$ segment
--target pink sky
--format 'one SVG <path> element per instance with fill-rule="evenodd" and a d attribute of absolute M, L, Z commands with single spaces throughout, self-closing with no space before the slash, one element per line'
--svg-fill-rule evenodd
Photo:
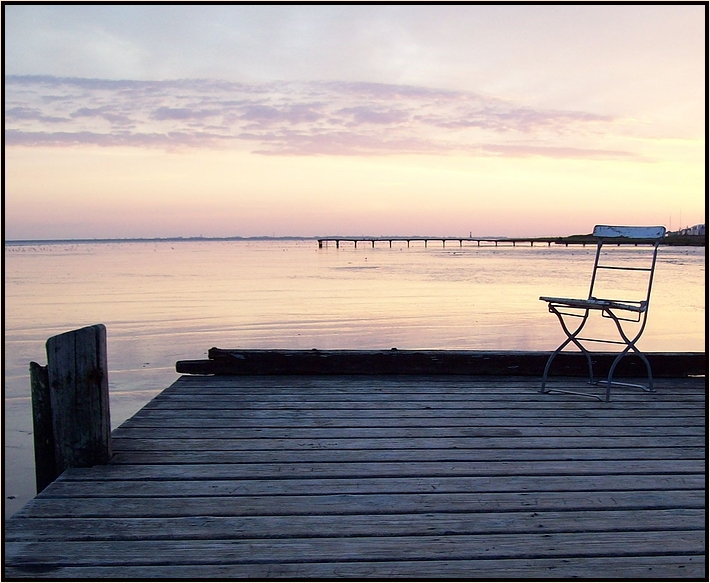
<path fill-rule="evenodd" d="M 687 225 L 705 221 L 705 67 L 703 6 L 212 6 L 6 6 L 5 151 L 5 223 L 7 239 L 181 236 L 328 235 L 332 234 L 539 235 L 589 232 L 595 223 Z"/>

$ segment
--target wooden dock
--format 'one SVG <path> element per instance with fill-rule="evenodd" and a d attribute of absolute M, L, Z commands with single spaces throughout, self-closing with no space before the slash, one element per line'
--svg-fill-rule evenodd
<path fill-rule="evenodd" d="M 706 578 L 706 387 L 705 378 L 657 379 L 655 393 L 619 389 L 609 404 L 567 395 L 540 395 L 538 378 L 493 376 L 253 375 L 249 376 L 183 376 L 113 433 L 113 457 L 108 465 L 68 470 L 5 524 L 4 578 L 323 578 L 606 578 Z"/>
<path fill-rule="evenodd" d="M 428 247 L 429 242 L 440 242 L 442 247 L 446 247 L 446 243 L 458 243 L 458 247 L 463 247 L 464 242 L 473 243 L 480 247 L 482 243 L 497 247 L 499 244 L 504 245 L 528 244 L 533 247 L 535 242 L 540 243 L 545 243 L 550 247 L 554 243 L 559 242 L 562 238 L 513 238 L 497 237 L 493 238 L 451 237 L 326 237 L 317 239 L 319 248 L 328 247 L 328 243 L 334 243 L 336 248 L 340 248 L 342 243 L 351 243 L 356 249 L 359 243 L 369 243 L 373 249 L 376 242 L 388 242 L 391 249 L 393 242 L 407 243 L 407 247 L 410 247 L 412 242 L 424 242 L 424 247 Z"/>

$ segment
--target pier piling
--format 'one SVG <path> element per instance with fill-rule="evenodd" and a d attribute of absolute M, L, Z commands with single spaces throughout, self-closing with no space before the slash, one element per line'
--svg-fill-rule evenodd
<path fill-rule="evenodd" d="M 90 467 L 94 465 L 107 463 L 111 456 L 110 417 L 108 387 L 108 372 L 106 350 L 106 328 L 102 323 L 72 331 L 49 338 L 46 345 L 48 363 L 46 367 L 30 362 L 33 415 L 35 438 L 35 458 L 37 491 L 41 491 L 65 470 L 72 467 Z"/>
<path fill-rule="evenodd" d="M 42 492 L 58 475 L 56 469 L 55 459 L 49 384 L 47 366 L 42 366 L 35 362 L 30 362 L 30 378 L 33 420 L 33 434 L 35 457 L 35 466 L 36 488 L 37 493 Z"/>
<path fill-rule="evenodd" d="M 352 241 L 356 249 L 358 242 L 368 241 L 374 249 L 376 241 L 388 241 L 391 248 L 393 241 L 407 242 L 407 247 L 411 246 L 411 241 L 420 241 L 424 243 L 424 247 L 428 248 L 428 240 L 436 241 L 441 240 L 445 249 L 447 241 L 458 241 L 461 248 L 464 241 L 475 245 L 480 248 L 482 243 L 493 244 L 496 248 L 500 244 L 515 247 L 519 244 L 529 243 L 532 248 L 536 243 L 540 244 L 547 243 L 549 248 L 552 244 L 566 246 L 573 245 L 580 245 L 584 247 L 588 244 L 596 244 L 596 239 L 591 235 L 574 235 L 563 237 L 481 237 L 471 236 L 467 238 L 457 237 L 424 237 L 414 236 L 394 237 L 390 236 L 384 237 L 342 237 L 338 236 L 317 238 L 319 250 L 327 246 L 328 241 L 335 242 L 338 249 L 341 241 Z M 663 245 L 679 245 L 702 246 L 706 245 L 706 237 L 698 236 L 686 236 L 682 238 L 676 237 L 665 237 L 661 243 Z"/>

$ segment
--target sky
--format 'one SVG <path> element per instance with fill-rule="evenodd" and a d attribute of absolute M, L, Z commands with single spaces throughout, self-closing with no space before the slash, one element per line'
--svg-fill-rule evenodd
<path fill-rule="evenodd" d="M 671 229 L 705 222 L 705 159 L 706 7 L 702 5 L 194 5 L 26 5 L 4 5 L 5 110 L 5 239 L 363 235 L 536 236 L 590 233 L 595 224 L 661 224 Z"/>

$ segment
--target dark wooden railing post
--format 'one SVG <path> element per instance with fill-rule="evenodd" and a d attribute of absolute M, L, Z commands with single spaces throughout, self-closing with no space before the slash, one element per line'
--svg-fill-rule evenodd
<path fill-rule="evenodd" d="M 35 458 L 36 490 L 38 494 L 58 476 L 55 461 L 54 440 L 52 426 L 52 417 L 47 367 L 34 362 L 30 362 L 30 378 L 33 418 L 33 431 Z"/>
<path fill-rule="evenodd" d="M 50 472 L 52 463 L 46 462 L 48 433 L 46 402 L 47 390 L 41 391 L 42 374 L 37 370 L 44 367 L 31 363 L 33 387 L 37 385 L 37 398 L 33 389 L 33 404 L 34 416 L 42 426 L 35 438 L 36 471 L 38 492 L 66 469 L 72 467 L 86 467 L 107 463 L 111 456 L 110 419 L 106 346 L 106 329 L 103 323 L 58 335 L 47 340 L 46 346 L 47 354 L 46 381 L 48 388 L 51 423 L 51 437 L 54 443 L 54 470 Z M 40 449 L 36 446 L 40 439 Z M 48 479 L 51 472 L 55 476 Z"/>

